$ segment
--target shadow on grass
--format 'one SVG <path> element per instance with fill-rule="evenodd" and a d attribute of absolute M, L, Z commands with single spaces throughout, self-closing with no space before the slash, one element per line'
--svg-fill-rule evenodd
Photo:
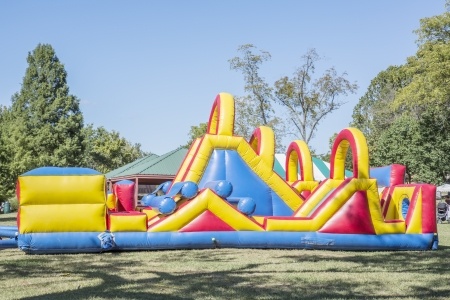
<path fill-rule="evenodd" d="M 450 246 L 443 245 L 439 245 L 438 250 L 450 251 L 448 250 L 450 250 Z"/>
<path fill-rule="evenodd" d="M 312 251 L 317 251 L 318 255 L 307 255 L 302 257 L 294 256 L 287 256 L 287 258 L 295 260 L 299 262 L 315 262 L 337 260 L 343 263 L 352 263 L 360 267 L 352 270 L 352 272 L 366 273 L 371 269 L 375 271 L 378 268 L 382 268 L 384 272 L 410 272 L 422 274 L 449 274 L 450 266 L 450 247 L 444 245 L 443 249 L 435 251 L 398 251 L 376 252 L 343 252 L 348 255 L 332 255 L 333 251 L 311 250 Z M 348 272 L 348 269 L 342 270 L 327 270 L 327 271 L 338 272 Z"/>
<path fill-rule="evenodd" d="M 112 270 L 97 270 L 93 272 L 79 271 L 77 275 L 81 275 L 87 279 L 96 280 L 100 279 L 101 284 L 93 287 L 80 287 L 76 290 L 52 293 L 50 292 L 44 295 L 27 297 L 21 297 L 21 299 L 84 299 L 89 298 L 112 299 L 200 299 L 204 298 L 213 299 L 255 299 L 259 298 L 274 299 L 319 299 L 339 297 L 349 298 L 350 294 L 342 294 L 343 290 L 352 290 L 353 284 L 334 279 L 335 286 L 330 286 L 329 282 L 319 283 L 313 285 L 298 284 L 294 285 L 290 283 L 273 286 L 264 286 L 265 276 L 257 273 L 250 277 L 244 277 L 239 274 L 252 272 L 256 265 L 250 264 L 231 272 L 205 272 L 199 271 L 189 274 L 183 273 L 156 271 L 147 271 L 154 278 L 137 280 L 125 279 L 120 276 L 120 266 L 110 266 Z M 132 285 L 141 288 L 131 289 L 126 287 Z M 363 296 L 367 299 L 366 295 L 352 295 L 356 298 Z M 308 289 L 308 294 L 311 296 L 305 296 Z"/>
<path fill-rule="evenodd" d="M 9 216 L 7 217 L 3 215 L 1 219 L 2 224 L 3 223 L 10 222 L 16 222 L 17 220 L 16 215 L 11 215 L 9 218 Z M 3 226 L 9 226 L 7 225 L 0 225 Z"/>
<path fill-rule="evenodd" d="M 352 281 L 348 278 L 363 277 L 370 267 L 382 276 L 401 276 L 399 272 L 410 272 L 417 275 L 418 279 L 427 274 L 447 274 L 450 267 L 447 251 L 408 252 L 379 252 L 369 253 L 363 252 L 301 251 L 292 250 L 283 252 L 271 261 L 260 260 L 256 263 L 235 263 L 232 252 L 222 252 L 200 251 L 188 253 L 184 259 L 192 261 L 213 262 L 223 266 L 234 265 L 226 270 L 206 270 L 194 266 L 178 270 L 173 265 L 164 270 L 164 263 L 174 259 L 174 251 L 153 253 L 160 263 L 155 266 L 139 261 L 130 261 L 130 255 L 118 253 L 102 254 L 80 257 L 76 255 L 61 255 L 27 256 L 25 260 L 1 265 L 5 278 L 49 277 L 51 272 L 56 280 L 66 274 L 83 279 L 77 288 L 69 291 L 59 292 L 49 291 L 38 296 L 20 297 L 20 299 L 144 299 L 260 299 L 389 299 L 393 297 L 379 292 L 385 282 L 380 279 L 367 282 Z M 426 285 L 412 286 L 407 295 L 394 295 L 398 299 L 420 299 L 439 298 L 446 299 L 450 293 L 450 286 L 443 284 L 442 279 L 435 275 Z M 329 260 L 350 263 L 356 267 L 343 270 L 328 268 L 305 269 L 303 273 L 313 276 L 321 272 L 331 275 L 320 280 L 309 280 L 299 276 L 299 271 L 287 268 L 278 268 L 277 264 L 282 261 L 286 265 L 288 261 L 300 265 L 317 265 Z M 82 286 L 87 282 L 99 282 L 94 286 Z M 152 253 L 146 252 L 143 256 L 152 258 Z M 183 263 L 183 258 L 178 257 L 174 260 Z M 51 260 L 53 267 L 41 268 L 48 265 Z M 256 255 L 265 253 L 255 251 Z M 348 273 L 342 276 L 337 273 Z M 129 275 L 133 268 L 133 276 Z M 186 251 L 179 254 L 185 255 Z"/>

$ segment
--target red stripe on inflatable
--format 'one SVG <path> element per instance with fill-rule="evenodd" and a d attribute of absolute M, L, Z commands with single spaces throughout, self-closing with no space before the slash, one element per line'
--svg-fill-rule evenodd
<path fill-rule="evenodd" d="M 184 158 L 177 171 L 174 178 L 176 178 L 182 169 L 182 168 L 186 161 L 189 156 L 189 155 L 186 155 Z M 196 143 L 195 144 L 195 139 L 194 141 L 191 145 L 187 153 L 188 154 L 189 154 L 192 149 Z M 173 182 L 172 182 L 167 190 L 168 192 L 173 184 Z M 193 157 L 194 156 L 190 157 L 190 158 L 192 162 Z M 200 145 L 201 142 L 200 141 L 198 145 Z M 198 150 L 198 147 L 197 148 Z"/>
<path fill-rule="evenodd" d="M 375 234 L 375 230 L 372 221 L 369 210 L 367 195 L 365 191 L 357 191 L 330 219 L 319 231 L 321 233 L 366 234 Z"/>
<path fill-rule="evenodd" d="M 395 220 L 386 220 L 383 222 L 388 223 L 402 223 L 405 221 L 401 220 L 397 220 L 399 219 Z"/>
<path fill-rule="evenodd" d="M 18 200 L 19 205 L 20 203 L 20 184 L 19 180 L 17 180 L 16 187 L 16 196 Z M 18 229 L 20 232 L 20 204 L 19 206 L 17 216 L 17 223 Z"/>
<path fill-rule="evenodd" d="M 17 226 L 20 233 L 20 218 L 21 210 L 20 206 L 19 206 L 17 214 Z"/>
<path fill-rule="evenodd" d="M 204 136 L 203 136 L 198 144 L 197 148 L 189 163 L 190 164 L 186 167 L 185 172 L 182 177 L 181 182 L 186 180 L 186 177 L 189 170 L 190 170 L 193 163 L 193 162 L 197 156 L 198 153 L 200 148 L 201 148 L 201 144 L 202 144 L 204 140 Z M 171 186 L 168 190 L 169 192 L 170 190 Z M 173 183 L 172 184 L 173 186 Z"/>
<path fill-rule="evenodd" d="M 436 195 L 436 186 L 428 184 L 424 184 L 420 186 L 422 193 L 422 208 L 421 206 L 422 214 L 422 233 L 437 233 L 436 210 L 436 203 L 435 199 Z"/>
<path fill-rule="evenodd" d="M 391 193 L 392 187 L 388 187 L 390 188 L 385 188 L 381 197 L 384 201 L 384 202 L 382 205 L 383 211 L 382 213 L 384 218 L 386 217 L 390 203 L 392 199 Z"/>
<path fill-rule="evenodd" d="M 19 204 L 20 202 L 20 182 L 21 181 L 17 180 L 16 187 L 16 197 L 17 197 Z"/>
<path fill-rule="evenodd" d="M 302 199 L 306 199 L 313 193 L 309 190 L 306 190 L 302 191 L 300 195 L 304 198 Z"/>
<path fill-rule="evenodd" d="M 210 211 L 206 210 L 188 224 L 179 230 L 179 232 L 195 232 L 216 231 L 235 231 L 231 226 L 226 223 Z"/>
<path fill-rule="evenodd" d="M 254 149 L 257 154 L 260 155 L 261 145 L 261 132 L 260 128 L 256 128 L 258 129 L 255 129 L 250 139 L 249 143 L 252 148 L 253 148 L 252 145 L 256 138 L 257 145 L 256 149 Z"/>
<path fill-rule="evenodd" d="M 207 133 L 213 134 L 217 134 L 218 130 L 219 123 L 220 109 L 220 94 L 216 96 L 216 97 L 211 110 L 208 124 Z M 214 118 L 214 113 L 217 108 L 217 119 L 215 123 L 215 132 L 210 132 L 213 116 Z"/>

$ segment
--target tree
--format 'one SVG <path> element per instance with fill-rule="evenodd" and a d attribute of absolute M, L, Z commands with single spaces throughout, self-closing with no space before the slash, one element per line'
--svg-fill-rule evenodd
<path fill-rule="evenodd" d="M 122 137 L 115 131 L 109 132 L 104 127 L 94 128 L 91 123 L 83 129 L 83 133 L 85 141 L 85 151 L 83 159 L 83 165 L 103 173 L 106 173 L 131 162 L 148 154 L 140 150 L 141 144 L 132 144 Z"/>
<path fill-rule="evenodd" d="M 385 70 L 380 72 L 371 82 L 366 92 L 354 108 L 353 111 L 351 126 L 356 127 L 365 134 L 370 150 L 376 151 L 376 147 L 375 143 L 381 133 L 393 123 L 398 114 L 393 108 L 393 103 L 396 93 L 410 82 L 410 77 L 407 75 L 403 66 L 390 66 Z"/>
<path fill-rule="evenodd" d="M 447 166 L 450 160 L 444 152 L 450 150 L 450 141 L 446 140 L 441 140 L 442 132 L 431 114 L 418 120 L 412 117 L 407 113 L 402 116 L 397 116 L 392 125 L 380 133 L 375 143 L 377 151 L 374 151 L 372 155 L 374 165 L 379 166 L 400 163 L 407 167 L 407 180 L 414 182 L 424 182 L 437 184 L 442 181 L 449 170 L 445 171 L 445 166 Z"/>
<path fill-rule="evenodd" d="M 356 91 L 357 87 L 356 83 L 352 83 L 346 79 L 346 73 L 339 75 L 333 67 L 325 71 L 324 75 L 314 81 L 313 76 L 315 72 L 316 65 L 320 58 L 315 49 L 310 49 L 303 57 L 304 63 L 294 74 L 292 78 L 285 76 L 275 82 L 275 91 L 276 101 L 280 104 L 287 110 L 291 123 L 295 128 L 294 135 L 308 143 L 313 138 L 319 124 L 327 115 L 340 108 L 345 102 L 341 101 L 340 97 Z"/>
<path fill-rule="evenodd" d="M 448 83 L 450 76 L 450 46 L 448 42 L 444 43 L 440 42 L 432 43 L 430 42 L 420 47 L 420 48 L 415 56 L 408 58 L 406 69 L 411 78 L 411 82 L 397 94 L 394 105 L 396 109 L 413 110 L 418 113 L 430 106 L 443 106 L 447 108 L 450 101 L 450 88 Z M 442 111 L 447 114 L 448 110 Z"/>
<path fill-rule="evenodd" d="M 274 131 L 276 138 L 276 147 L 280 150 L 282 137 L 286 135 L 282 120 L 276 116 L 272 104 L 273 100 L 272 89 L 259 74 L 260 65 L 264 62 L 270 60 L 271 56 L 269 52 L 263 51 L 259 51 L 253 44 L 246 44 L 239 47 L 238 50 L 242 55 L 241 57 L 235 57 L 229 60 L 231 70 L 240 71 L 244 76 L 245 85 L 244 89 L 248 94 L 243 97 L 235 97 L 236 101 L 235 110 L 236 110 L 235 133 L 243 136 L 248 139 L 256 128 L 263 125 L 271 127 Z"/>
<path fill-rule="evenodd" d="M 410 146 L 423 150 L 416 155 L 417 164 L 410 170 L 414 181 L 414 176 L 423 182 L 440 183 L 445 181 L 445 177 L 450 171 L 449 145 L 450 135 L 450 121 L 447 117 L 450 113 L 450 89 L 449 85 L 450 77 L 450 13 L 446 12 L 440 15 L 420 20 L 421 25 L 419 29 L 415 31 L 418 36 L 418 50 L 415 56 L 409 57 L 404 67 L 405 71 L 410 78 L 410 82 L 397 93 L 392 106 L 399 113 L 408 112 L 409 118 L 416 121 L 419 125 L 420 140 Z"/>
<path fill-rule="evenodd" d="M 444 110 L 440 109 L 446 116 L 448 115 L 450 100 L 450 89 L 449 85 L 450 71 L 450 12 L 444 12 L 443 14 L 429 18 L 425 18 L 420 21 L 421 27 L 414 32 L 418 35 L 418 50 L 415 56 L 409 57 L 406 64 L 407 70 L 411 78 L 411 82 L 404 88 L 400 91 L 395 100 L 395 107 L 412 110 L 414 108 L 419 113 L 425 108 L 432 106 L 443 106 Z M 446 3 L 447 8 L 450 1 Z"/>
<path fill-rule="evenodd" d="M 444 12 L 443 14 L 427 18 L 420 19 L 420 28 L 414 31 L 418 37 L 417 42 L 419 46 L 430 42 L 432 43 L 439 42 L 437 43 L 450 41 L 450 29 L 449 22 L 450 12 Z M 448 9 L 450 6 L 450 1 L 446 0 L 446 8 Z"/>
<path fill-rule="evenodd" d="M 418 35 L 418 50 L 415 56 L 409 57 L 404 65 L 396 67 L 390 67 L 386 70 L 379 73 L 377 77 L 372 81 L 367 92 L 360 100 L 354 111 L 353 118 L 353 124 L 361 127 L 367 136 L 371 158 L 371 165 L 376 166 L 398 163 L 406 165 L 408 176 L 411 180 L 439 184 L 445 180 L 446 175 L 450 173 L 450 158 L 448 154 L 450 150 L 450 122 L 448 118 L 450 111 L 450 90 L 449 86 L 450 76 L 450 14 L 446 12 L 441 15 L 421 20 L 421 27 L 415 31 Z"/>
<path fill-rule="evenodd" d="M 415 146 L 420 139 L 420 135 L 418 134 L 419 124 L 406 115 L 397 117 L 390 126 L 379 132 L 377 138 L 374 142 L 377 151 L 373 151 L 371 157 L 372 161 L 371 166 L 380 166 L 389 165 L 395 163 L 401 163 L 407 167 L 408 178 L 412 178 L 411 174 L 417 164 L 418 157 L 416 157 L 419 150 L 419 148 Z"/>
<path fill-rule="evenodd" d="M 81 133 L 83 126 L 83 117 L 79 107 L 79 100 L 74 96 L 69 94 L 69 89 L 66 78 L 67 74 L 62 63 L 58 59 L 52 46 L 47 44 L 39 44 L 27 57 L 28 64 L 20 92 L 13 95 L 12 100 L 12 105 L 4 115 L 3 124 L 8 133 L 4 138 L 7 153 L 10 157 L 10 176 L 15 179 L 20 174 L 33 168 L 50 165 L 55 166 L 75 166 L 80 164 L 83 152 L 83 137 Z"/>
<path fill-rule="evenodd" d="M 202 136 L 206 133 L 208 125 L 208 123 L 204 122 L 206 123 L 200 123 L 199 125 L 195 126 L 191 126 L 191 128 L 188 134 L 189 135 L 189 139 L 187 143 L 181 147 L 187 148 L 189 149 L 194 141 L 198 138 Z"/>
<path fill-rule="evenodd" d="M 258 51 L 256 47 L 250 44 L 246 44 L 239 47 L 238 51 L 242 53 L 243 57 L 235 57 L 230 60 L 229 61 L 231 69 L 241 71 L 244 76 L 244 79 L 246 83 L 244 90 L 250 93 L 248 99 L 256 102 L 255 109 L 257 112 L 257 116 L 260 125 L 269 125 L 270 119 L 273 112 L 271 101 L 272 96 L 271 89 L 265 81 L 259 75 L 259 66 L 265 61 L 270 60 L 271 56 L 269 52 L 261 51 L 259 55 L 252 52 L 254 50 Z"/>
<path fill-rule="evenodd" d="M 132 144 L 115 132 L 109 132 L 102 127 L 94 129 L 92 125 L 84 127 L 82 113 L 79 106 L 79 100 L 74 96 L 69 94 L 69 88 L 67 84 L 67 73 L 51 45 L 39 44 L 27 57 L 28 64 L 20 92 L 14 94 L 11 98 L 12 102 L 10 107 L 0 107 L 0 200 L 10 198 L 14 193 L 16 180 L 19 175 L 34 168 L 44 166 L 87 166 L 102 172 L 106 172 L 130 162 L 147 154 L 140 149 L 140 144 Z"/>
<path fill-rule="evenodd" d="M 6 116 L 7 112 L 7 108 L 0 105 L 0 202 L 5 201 L 13 195 L 14 187 L 14 179 L 10 177 L 9 166 L 10 162 L 9 155 L 7 152 L 7 146 L 5 138 L 8 133 L 5 121 Z"/>

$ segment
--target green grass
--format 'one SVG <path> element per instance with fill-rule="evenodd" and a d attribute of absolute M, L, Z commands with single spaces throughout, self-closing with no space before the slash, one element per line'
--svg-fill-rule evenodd
<path fill-rule="evenodd" d="M 97 254 L 28 255 L 16 249 L 0 249 L 0 299 L 295 299 L 450 299 L 450 224 L 439 224 L 440 248 L 436 251 L 413 251 L 365 252 L 306 250 L 275 250 L 229 249 L 117 252 Z M 0 215 L 0 225 L 15 225 L 15 214 Z"/>

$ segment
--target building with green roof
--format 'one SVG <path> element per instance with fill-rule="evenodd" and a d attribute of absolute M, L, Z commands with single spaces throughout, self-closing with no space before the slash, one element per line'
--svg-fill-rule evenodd
<path fill-rule="evenodd" d="M 134 181 L 136 186 L 136 200 L 140 199 L 142 196 L 152 192 L 158 185 L 166 181 L 170 181 L 174 179 L 182 162 L 189 150 L 181 147 L 160 156 L 155 154 L 151 154 L 111 171 L 105 174 L 110 190 L 113 184 L 122 180 L 127 180 Z"/>

